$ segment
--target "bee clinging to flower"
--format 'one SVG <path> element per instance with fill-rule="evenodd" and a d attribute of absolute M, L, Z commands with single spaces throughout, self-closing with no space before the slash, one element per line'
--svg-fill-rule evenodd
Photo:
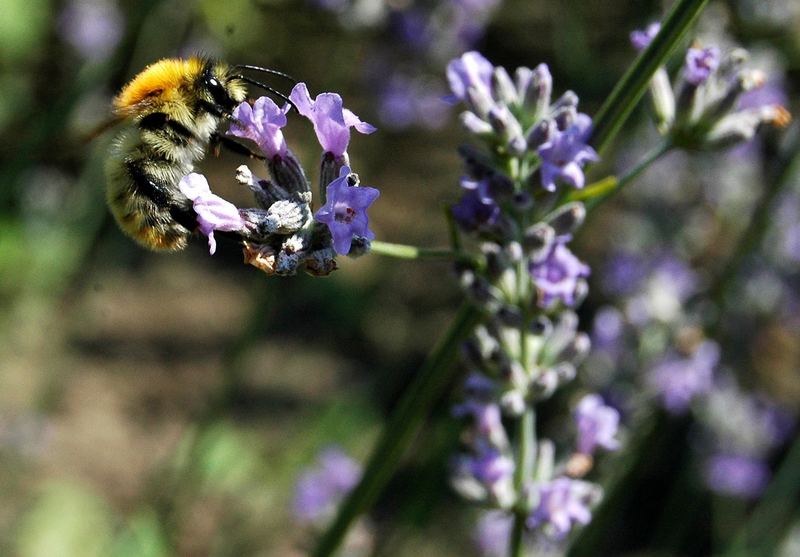
<path fill-rule="evenodd" d="M 232 120 L 232 112 L 247 96 L 246 83 L 252 84 L 285 98 L 269 87 L 240 73 L 246 69 L 270 73 L 291 79 L 283 73 L 254 66 L 232 66 L 222 62 L 200 57 L 164 59 L 149 65 L 126 85 L 114 100 L 115 115 L 128 125 L 115 140 L 106 167 L 108 205 L 121 229 L 140 244 L 150 249 L 172 251 L 183 249 L 197 225 L 192 203 L 179 189 L 178 184 L 182 177 L 192 172 L 196 163 L 204 157 L 210 143 L 218 141 L 242 151 L 244 147 L 218 134 L 217 129 L 224 120 Z"/>

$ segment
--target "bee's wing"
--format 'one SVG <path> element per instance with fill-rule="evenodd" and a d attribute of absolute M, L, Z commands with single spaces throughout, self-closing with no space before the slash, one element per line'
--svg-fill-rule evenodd
<path fill-rule="evenodd" d="M 90 143 L 109 130 L 121 123 L 127 118 L 122 114 L 115 114 L 97 125 L 92 130 L 85 134 L 81 138 L 83 143 Z"/>

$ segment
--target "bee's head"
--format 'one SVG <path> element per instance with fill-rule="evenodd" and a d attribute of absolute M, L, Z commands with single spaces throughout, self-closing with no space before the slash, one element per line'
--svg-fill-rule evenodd
<path fill-rule="evenodd" d="M 210 105 L 214 107 L 216 112 L 226 115 L 230 115 L 235 107 L 247 98 L 245 84 L 231 70 L 230 66 L 217 62 L 207 62 L 203 66 L 195 84 L 198 94 Z"/>

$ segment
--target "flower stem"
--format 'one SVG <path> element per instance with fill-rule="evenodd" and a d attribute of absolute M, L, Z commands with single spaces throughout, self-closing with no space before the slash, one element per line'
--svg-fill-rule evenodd
<path fill-rule="evenodd" d="M 373 241 L 371 244 L 371 252 L 380 255 L 403 259 L 453 260 L 474 263 L 478 261 L 476 257 L 467 253 L 446 248 L 424 248 L 415 246 L 378 241 Z"/>
<path fill-rule="evenodd" d="M 585 189 L 572 191 L 566 198 L 564 202 L 585 200 L 586 209 L 593 209 L 609 197 L 618 192 L 626 185 L 636 178 L 653 163 L 672 149 L 672 143 L 668 140 L 664 140 L 648 153 L 632 168 L 619 178 L 611 176 L 589 185 Z"/>
<path fill-rule="evenodd" d="M 461 341 L 472 329 L 480 319 L 481 313 L 470 304 L 465 303 L 461 307 L 451 326 L 430 354 L 412 382 L 398 402 L 367 463 L 360 482 L 343 502 L 334 521 L 320 539 L 312 555 L 316 557 L 328 557 L 334 554 L 354 520 L 374 502 L 399 465 L 403 456 L 433 404 L 451 383 L 459 367 L 453 365 L 457 349 Z"/>
<path fill-rule="evenodd" d="M 619 130 L 648 88 L 650 80 L 659 66 L 663 65 L 667 58 L 708 2 L 708 0 L 678 0 L 663 22 L 660 32 L 656 36 L 619 81 L 596 115 L 590 143 L 599 151 L 603 151 Z"/>
<path fill-rule="evenodd" d="M 517 457 L 517 465 L 515 471 L 515 488 L 520 499 L 515 510 L 513 526 L 509 549 L 509 557 L 522 557 L 524 549 L 523 536 L 528 510 L 522 494 L 526 484 L 530 482 L 534 466 L 536 438 L 535 425 L 535 411 L 533 405 L 528 405 L 522 418 L 519 440 L 519 451 Z"/>

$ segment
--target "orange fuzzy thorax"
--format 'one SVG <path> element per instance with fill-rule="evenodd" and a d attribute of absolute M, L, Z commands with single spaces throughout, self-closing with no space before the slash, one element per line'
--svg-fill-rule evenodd
<path fill-rule="evenodd" d="M 115 111 L 123 115 L 132 115 L 147 107 L 151 102 L 156 103 L 167 102 L 181 97 L 181 89 L 192 82 L 202 72 L 204 61 L 195 57 L 187 59 L 174 58 L 161 60 L 148 66 L 126 85 L 114 100 Z"/>

